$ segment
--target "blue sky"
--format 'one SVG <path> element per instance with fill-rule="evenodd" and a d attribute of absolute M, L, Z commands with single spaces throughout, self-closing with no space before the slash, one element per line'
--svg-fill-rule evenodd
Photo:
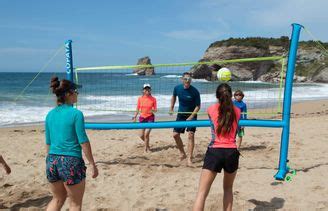
<path fill-rule="evenodd" d="M 76 0 L 38 1 L 0 0 L 0 71 L 38 71 L 67 39 L 73 39 L 74 67 L 131 64 L 135 64 L 138 58 L 145 56 L 150 56 L 153 64 L 160 63 L 190 62 L 200 60 L 209 45 L 214 41 L 234 37 L 260 36 L 271 37 L 289 36 L 291 32 L 290 23 L 297 22 L 303 24 L 319 39 L 328 42 L 328 31 L 327 27 L 328 15 L 327 11 L 328 5 L 328 0 L 278 0 L 274 1 L 252 0 L 238 0 L 234 1 L 222 0 L 158 0 L 102 1 L 98 0 L 90 1 Z M 46 71 L 64 71 L 65 59 L 64 53 L 57 56 Z M 304 40 L 312 39 L 304 31 L 300 37 Z"/>

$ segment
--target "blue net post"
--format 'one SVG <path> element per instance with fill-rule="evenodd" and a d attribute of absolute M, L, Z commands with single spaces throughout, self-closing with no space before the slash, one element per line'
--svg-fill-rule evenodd
<path fill-rule="evenodd" d="M 72 81 L 73 81 L 73 63 L 72 46 L 72 40 L 67 40 L 65 43 L 65 48 L 66 54 L 65 52 L 66 58 L 66 79 Z"/>
<path fill-rule="evenodd" d="M 277 173 L 274 177 L 278 180 L 283 180 L 288 172 L 287 166 L 288 156 L 289 137 L 290 127 L 290 115 L 291 107 L 292 93 L 294 73 L 298 46 L 299 38 L 301 29 L 303 26 L 295 23 L 291 25 L 293 27 L 289 51 L 287 69 L 285 83 L 284 99 L 283 106 L 283 117 L 282 115 L 283 126 L 280 149 L 279 168 Z"/>

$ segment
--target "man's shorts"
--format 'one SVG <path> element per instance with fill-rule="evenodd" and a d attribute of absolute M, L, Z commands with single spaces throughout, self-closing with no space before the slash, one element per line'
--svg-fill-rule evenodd
<path fill-rule="evenodd" d="M 238 150 L 235 148 L 210 148 L 210 146 L 207 150 L 204 160 L 203 169 L 207 169 L 216 172 L 220 173 L 223 168 L 225 172 L 231 173 L 233 173 L 238 169 L 239 163 L 239 158 L 240 154 Z"/>
<path fill-rule="evenodd" d="M 191 114 L 178 114 L 176 120 L 177 121 L 186 121 L 190 115 Z M 186 128 L 175 128 L 174 127 L 173 132 L 180 133 L 184 133 Z M 187 127 L 187 132 L 192 131 L 190 132 L 194 132 L 196 131 L 196 127 Z M 195 115 L 192 120 L 197 120 L 197 115 Z"/>
<path fill-rule="evenodd" d="M 244 128 L 238 128 L 237 131 L 237 136 L 239 137 L 243 137 L 245 135 Z"/>
<path fill-rule="evenodd" d="M 70 156 L 56 155 L 49 154 L 46 159 L 46 173 L 48 181 L 52 183 L 53 182 L 62 181 L 66 183 L 68 185 L 72 185 L 80 183 L 86 176 L 86 167 L 83 159 L 82 158 Z"/>
<path fill-rule="evenodd" d="M 155 116 L 153 115 L 150 116 L 145 118 L 141 116 L 139 116 L 139 122 L 141 123 L 154 122 L 155 120 Z"/>

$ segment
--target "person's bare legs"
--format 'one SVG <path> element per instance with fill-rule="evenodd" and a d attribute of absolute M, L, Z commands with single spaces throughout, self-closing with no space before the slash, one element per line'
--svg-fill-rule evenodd
<path fill-rule="evenodd" d="M 145 141 L 145 129 L 141 129 L 139 135 L 140 139 L 143 141 Z"/>
<path fill-rule="evenodd" d="M 151 129 L 146 129 L 144 135 L 145 133 L 144 137 L 145 145 L 145 152 L 150 152 L 150 144 L 149 146 L 150 135 Z"/>
<path fill-rule="evenodd" d="M 60 211 L 65 202 L 66 198 L 67 198 L 67 194 L 66 190 L 62 181 L 58 181 L 56 182 L 50 183 L 50 189 L 53 195 L 53 197 L 51 201 L 49 203 L 46 209 L 48 211 Z"/>
<path fill-rule="evenodd" d="M 69 210 L 72 211 L 81 211 L 83 197 L 85 189 L 85 179 L 83 179 L 79 184 L 71 185 L 66 185 L 65 183 L 65 188 L 67 192 L 67 194 L 69 198 Z"/>
<path fill-rule="evenodd" d="M 236 177 L 237 171 L 236 171 L 233 173 L 229 173 L 225 171 L 224 170 L 223 187 L 224 191 L 223 204 L 223 210 L 226 211 L 230 211 L 232 210 L 233 200 L 233 185 L 235 177 Z"/>
<path fill-rule="evenodd" d="M 187 163 L 188 161 L 188 166 L 191 166 L 192 165 L 192 161 L 194 148 L 194 135 L 195 133 L 191 131 L 189 131 L 188 134 L 188 158 Z"/>
<path fill-rule="evenodd" d="M 193 207 L 193 211 L 203 211 L 204 209 L 206 199 L 212 184 L 217 174 L 216 172 L 211 171 L 207 169 L 202 169 L 201 175 L 199 183 L 199 187 L 195 202 Z"/>
<path fill-rule="evenodd" d="M 174 132 L 173 133 L 173 137 L 176 143 L 177 147 L 179 150 L 181 155 L 180 158 L 181 161 L 185 159 L 187 156 L 184 150 L 183 143 L 180 136 L 180 133 Z"/>
<path fill-rule="evenodd" d="M 0 157 L 0 164 L 2 164 L 2 165 L 8 175 L 9 174 L 11 173 L 11 169 L 2 156 L 1 154 Z"/>
<path fill-rule="evenodd" d="M 242 141 L 242 137 L 239 137 L 238 135 L 236 143 L 237 147 L 237 149 L 239 149 L 241 145 Z"/>

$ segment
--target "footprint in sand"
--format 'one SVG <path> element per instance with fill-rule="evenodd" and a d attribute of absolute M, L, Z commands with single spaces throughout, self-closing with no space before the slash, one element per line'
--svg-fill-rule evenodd
<path fill-rule="evenodd" d="M 327 210 L 328 206 L 328 202 L 326 201 L 319 201 L 317 204 L 316 210 L 319 210 L 317 209 L 322 210 Z"/>
<path fill-rule="evenodd" d="M 7 188 L 13 186 L 12 184 L 6 183 L 1 187 Z"/>
<path fill-rule="evenodd" d="M 155 208 L 155 211 L 167 211 L 169 209 L 165 208 Z"/>
<path fill-rule="evenodd" d="M 322 190 L 325 189 L 321 186 L 316 186 L 311 189 L 314 191 Z"/>

